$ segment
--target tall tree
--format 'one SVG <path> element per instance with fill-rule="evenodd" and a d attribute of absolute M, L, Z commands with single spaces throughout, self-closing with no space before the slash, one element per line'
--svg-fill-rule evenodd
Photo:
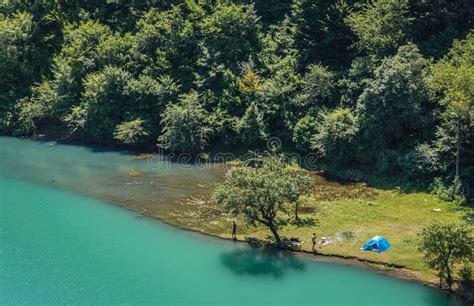
<path fill-rule="evenodd" d="M 193 91 L 181 96 L 179 104 L 172 104 L 168 105 L 162 115 L 163 131 L 158 139 L 161 146 L 167 149 L 184 152 L 198 153 L 206 147 L 211 129 L 208 124 L 207 119 L 207 113 L 202 106 L 199 100 L 199 96 L 197 92 Z"/>
<path fill-rule="evenodd" d="M 128 81 L 132 78 L 129 73 L 119 68 L 111 66 L 107 66 L 100 72 L 89 74 L 84 81 L 84 91 L 81 100 L 81 106 L 87 114 L 87 119 L 85 127 L 85 131 L 87 135 L 92 137 L 94 140 L 103 138 L 108 139 L 112 139 L 117 125 L 126 119 L 127 112 L 130 108 L 130 100 L 126 93 Z"/>
<path fill-rule="evenodd" d="M 357 107 L 357 113 L 360 120 L 360 126 L 364 144 L 364 149 L 369 161 L 373 161 L 373 158 L 382 157 L 384 153 L 391 151 L 401 153 L 411 149 L 418 144 L 432 137 L 434 118 L 431 104 L 428 99 L 427 76 L 428 61 L 424 59 L 415 45 L 411 44 L 400 47 L 396 55 L 385 60 L 375 69 L 373 79 L 368 80 L 367 84 L 362 93 L 358 98 Z"/>
<path fill-rule="evenodd" d="M 257 107 L 256 103 L 251 103 L 251 104 L 243 116 L 238 123 L 237 128 L 243 142 L 250 145 L 253 145 L 267 137 L 266 130 L 263 120 L 263 116 Z"/>
<path fill-rule="evenodd" d="M 373 0 L 365 4 L 361 4 L 358 10 L 349 15 L 346 19 L 347 24 L 351 27 L 352 31 L 357 35 L 358 39 L 355 45 L 360 51 L 380 57 L 394 54 L 399 47 L 407 42 L 409 29 L 413 19 L 409 14 L 408 0 Z"/>
<path fill-rule="evenodd" d="M 474 82 L 474 31 L 467 36 L 465 40 L 459 40 L 455 41 L 447 56 L 434 65 L 431 70 L 430 83 L 430 89 L 439 100 L 442 109 L 441 114 L 441 123 L 438 127 L 437 134 L 437 144 L 440 151 L 447 160 L 448 171 L 458 177 L 462 177 L 467 183 L 474 173 L 474 157 L 473 153 L 474 147 L 474 89 L 472 85 Z"/>
<path fill-rule="evenodd" d="M 31 83 L 32 72 L 29 61 L 34 51 L 30 42 L 32 36 L 34 24 L 31 15 L 27 13 L 15 13 L 10 16 L 0 15 L 0 131 L 11 129 L 13 124 L 14 106 L 17 99 L 27 94 Z"/>
<path fill-rule="evenodd" d="M 354 54 L 350 47 L 353 42 L 355 37 L 350 28 L 343 20 L 351 13 L 351 7 L 354 2 L 353 0 L 297 0 L 292 3 L 293 13 L 292 19 L 296 26 L 295 38 L 297 47 L 301 51 L 300 68 L 303 69 L 310 64 L 317 63 L 321 63 L 332 68 L 343 68 L 349 64 Z"/>
<path fill-rule="evenodd" d="M 344 108 L 337 108 L 332 111 L 322 111 L 315 120 L 315 132 L 311 138 L 311 147 L 321 158 L 321 165 L 323 169 L 332 174 L 339 174 L 346 169 L 349 170 L 356 160 L 357 149 L 356 151 L 357 138 L 359 130 L 357 118 L 353 115 L 350 109 Z"/>

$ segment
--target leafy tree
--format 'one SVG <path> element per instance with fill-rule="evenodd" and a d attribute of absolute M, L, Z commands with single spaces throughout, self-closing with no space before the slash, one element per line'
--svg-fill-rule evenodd
<path fill-rule="evenodd" d="M 198 23 L 196 19 L 202 19 L 202 14 L 204 14 L 200 5 L 193 5 L 191 1 L 186 1 L 185 5 L 173 6 L 166 10 L 151 9 L 138 21 L 137 26 L 138 30 L 134 37 L 134 41 L 132 52 L 136 70 L 152 77 L 156 78 L 163 74 L 170 74 L 184 86 L 187 90 L 195 80 L 195 75 L 196 70 L 195 63 L 198 59 L 199 51 L 197 32 L 198 32 Z M 190 11 L 189 16 L 186 16 L 185 10 Z"/>
<path fill-rule="evenodd" d="M 437 270 L 440 281 L 440 286 L 445 279 L 449 288 L 451 288 L 453 279 L 452 272 L 455 264 L 474 260 L 473 252 L 474 248 L 474 238 L 471 234 L 471 229 L 463 225 L 451 223 L 433 223 L 423 229 L 420 234 L 421 242 L 420 240 L 419 251 L 423 253 L 425 263 L 428 268 Z"/>
<path fill-rule="evenodd" d="M 399 162 L 403 170 L 403 174 L 407 176 L 407 179 L 421 186 L 426 186 L 431 183 L 434 177 L 440 174 L 442 166 L 439 156 L 439 151 L 434 146 L 427 143 L 419 144 L 413 149 L 399 158 Z"/>
<path fill-rule="evenodd" d="M 144 121 L 138 118 L 130 121 L 124 122 L 118 125 L 117 126 L 114 133 L 114 138 L 126 144 L 133 144 L 140 143 L 145 137 L 149 135 L 144 126 Z"/>
<path fill-rule="evenodd" d="M 474 7 L 470 1 L 416 1 L 410 1 L 410 14 L 414 19 L 412 29 L 413 40 L 419 47 L 426 56 L 440 58 L 444 56 L 452 45 L 454 39 L 460 39 L 466 36 L 474 27 Z"/>
<path fill-rule="evenodd" d="M 455 41 L 452 48 L 447 56 L 434 65 L 431 70 L 431 74 L 429 83 L 431 91 L 439 100 L 441 107 L 441 123 L 438 127 L 437 132 L 437 146 L 446 162 L 450 173 L 454 172 L 454 176 L 466 179 L 474 174 L 474 157 L 473 153 L 474 147 L 474 90 L 472 84 L 474 84 L 474 33 L 470 33 L 465 40 Z"/>
<path fill-rule="evenodd" d="M 440 177 L 435 178 L 432 184 L 432 193 L 441 199 L 445 201 L 452 202 L 459 205 L 463 205 L 467 204 L 467 199 L 465 195 L 464 188 L 459 176 L 456 176 L 452 182 L 446 185 Z"/>
<path fill-rule="evenodd" d="M 255 50 L 258 43 L 258 33 L 260 26 L 254 7 L 249 5 L 240 5 L 222 2 L 216 5 L 212 14 L 205 17 L 200 25 L 200 30 L 203 37 L 203 52 L 207 53 L 213 63 L 220 64 L 225 64 L 229 67 L 233 67 L 237 68 L 236 63 L 245 61 L 251 53 Z"/>
<path fill-rule="evenodd" d="M 54 85 L 47 81 L 45 81 L 32 88 L 32 93 L 31 97 L 26 97 L 18 101 L 17 105 L 19 109 L 18 122 L 17 120 L 16 132 L 28 135 L 33 134 L 37 131 L 38 125 L 48 119 L 54 121 L 56 117 L 58 98 Z"/>
<path fill-rule="evenodd" d="M 206 147 L 211 130 L 206 120 L 207 112 L 202 106 L 199 101 L 200 98 L 197 92 L 193 91 L 181 96 L 179 104 L 172 104 L 168 105 L 162 115 L 162 122 L 164 126 L 163 133 L 159 136 L 158 140 L 161 146 L 167 149 L 185 152 L 197 153 Z"/>
<path fill-rule="evenodd" d="M 413 19 L 409 14 L 408 7 L 408 0 L 374 0 L 368 3 L 360 5 L 360 9 L 352 13 L 346 18 L 346 22 L 357 36 L 359 40 L 355 44 L 359 50 L 381 57 L 388 55 L 394 54 L 399 47 L 407 42 L 407 35 Z"/>
<path fill-rule="evenodd" d="M 296 118 L 301 110 L 293 101 L 300 87 L 301 81 L 301 77 L 297 70 L 297 64 L 298 52 L 294 46 L 294 38 L 291 34 L 296 30 L 289 20 L 286 19 L 279 24 L 271 28 L 267 34 L 261 36 L 261 40 L 262 49 L 258 56 L 258 61 L 262 63 L 263 67 L 262 76 L 263 77 L 261 89 L 257 93 L 257 99 L 264 115 L 266 126 L 272 127 L 272 132 L 276 134 L 283 140 L 290 139 L 291 135 L 290 131 L 296 122 Z"/>
<path fill-rule="evenodd" d="M 247 224 L 253 226 L 260 224 L 264 225 L 269 228 L 277 244 L 281 245 L 282 241 L 278 230 L 282 224 L 286 221 L 284 216 L 298 200 L 300 196 L 304 191 L 298 183 L 298 178 L 288 171 L 287 166 L 282 156 L 271 154 L 258 157 L 253 168 L 248 164 L 242 164 L 235 168 L 231 172 L 226 178 L 224 183 L 216 189 L 215 196 L 218 204 L 223 206 L 225 210 L 235 216 L 243 215 Z"/>
<path fill-rule="evenodd" d="M 70 110 L 70 112 L 66 115 L 65 115 L 63 119 L 66 124 L 69 131 L 69 135 L 71 135 L 79 131 L 83 131 L 86 125 L 87 121 L 87 110 L 82 106 L 73 106 Z"/>
<path fill-rule="evenodd" d="M 428 98 L 427 73 L 428 61 L 422 57 L 415 45 L 410 44 L 400 47 L 396 55 L 383 61 L 375 70 L 373 79 L 366 81 L 367 85 L 358 98 L 357 107 L 357 114 L 360 120 L 360 126 L 366 152 L 366 156 L 377 157 L 376 152 L 384 153 L 389 150 L 400 152 L 405 152 L 412 149 L 419 143 L 432 137 L 432 127 L 434 123 L 434 118 L 431 105 Z M 369 161 L 374 159 L 369 157 Z"/>
<path fill-rule="evenodd" d="M 167 75 L 163 75 L 156 79 L 143 74 L 136 78 L 132 78 L 128 81 L 126 91 L 127 96 L 133 103 L 129 108 L 130 113 L 137 116 L 150 123 L 149 130 L 152 135 L 159 135 L 161 130 L 161 115 L 164 111 L 167 104 L 176 102 L 180 91 L 180 84 L 176 82 L 173 78 Z"/>
<path fill-rule="evenodd" d="M 311 149 L 311 140 L 318 128 L 318 123 L 314 116 L 306 115 L 298 121 L 294 128 L 293 133 L 293 137 L 292 139 L 295 144 L 296 148 L 304 152 L 309 152 Z"/>
<path fill-rule="evenodd" d="M 31 14 L 18 12 L 8 16 L 0 15 L 0 131 L 10 129 L 14 122 L 14 106 L 17 99 L 27 94 L 32 72 L 30 67 L 29 58 L 33 51 L 30 42 L 32 35 L 34 26 Z"/>
<path fill-rule="evenodd" d="M 335 75 L 325 67 L 318 65 L 311 65 L 308 67 L 308 71 L 304 76 L 302 84 L 302 95 L 298 99 L 301 104 L 310 106 L 314 108 L 320 108 L 324 106 L 329 106 L 332 95 L 335 87 Z"/>
<path fill-rule="evenodd" d="M 251 145 L 256 143 L 260 140 L 264 139 L 268 136 L 265 131 L 265 126 L 263 120 L 263 116 L 257 107 L 256 103 L 251 103 L 243 116 L 238 123 L 237 128 L 238 133 L 241 135 L 243 142 Z"/>
<path fill-rule="evenodd" d="M 342 167 L 350 167 L 355 158 L 356 150 L 355 144 L 358 131 L 358 120 L 348 108 L 338 108 L 332 111 L 325 111 L 321 112 L 316 120 L 315 133 L 311 139 L 311 148 L 317 152 L 323 160 L 324 168 L 330 172 L 336 172 Z"/>
<path fill-rule="evenodd" d="M 64 28 L 63 46 L 60 52 L 54 59 L 53 72 L 59 97 L 64 108 L 68 109 L 79 101 L 83 90 L 83 81 L 89 73 L 95 72 L 102 67 L 99 57 L 97 46 L 100 45 L 112 35 L 110 28 L 96 21 L 88 21 L 78 24 L 80 25 L 67 24 Z"/>
<path fill-rule="evenodd" d="M 332 68 L 342 68 L 348 65 L 353 56 L 353 51 L 349 48 L 353 42 L 355 37 L 350 28 L 344 21 L 346 17 L 350 14 L 352 4 L 356 1 L 350 0 L 295 0 L 292 5 L 292 19 L 296 27 L 295 35 L 297 48 L 301 51 L 301 56 L 299 60 L 302 69 L 312 63 L 321 63 Z"/>
<path fill-rule="evenodd" d="M 128 83 L 131 77 L 129 73 L 119 68 L 111 66 L 107 66 L 102 71 L 88 75 L 84 82 L 84 92 L 81 99 L 81 105 L 85 110 L 87 114 L 87 120 L 85 128 L 85 132 L 90 135 L 95 139 L 99 139 L 103 137 L 106 139 L 112 138 L 116 126 L 126 118 L 127 110 L 130 109 L 130 101 L 126 92 Z"/>

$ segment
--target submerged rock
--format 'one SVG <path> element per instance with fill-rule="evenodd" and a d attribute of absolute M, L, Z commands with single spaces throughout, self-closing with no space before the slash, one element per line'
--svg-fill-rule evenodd
<path fill-rule="evenodd" d="M 129 176 L 131 177 L 135 177 L 140 176 L 143 174 L 139 171 L 137 170 L 133 170 L 129 172 Z"/>

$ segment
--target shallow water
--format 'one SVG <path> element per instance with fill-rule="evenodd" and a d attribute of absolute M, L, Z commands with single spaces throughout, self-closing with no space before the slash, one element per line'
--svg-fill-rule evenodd
<path fill-rule="evenodd" d="M 51 159 L 42 151 L 35 160 L 27 160 L 46 144 L 8 138 L 0 138 L 0 303 L 8 305 L 23 304 L 225 304 L 241 305 L 260 304 L 387 305 L 462 305 L 438 290 L 350 266 L 316 261 L 291 254 L 266 252 L 249 247 L 244 244 L 228 242 L 177 229 L 152 219 L 141 217 L 136 213 L 72 192 L 73 188 L 49 182 L 53 176 L 56 181 L 85 183 L 89 189 L 98 188 L 95 176 L 114 174 L 108 163 L 113 160 L 116 169 L 140 167 L 128 156 L 110 152 L 95 153 L 80 147 L 68 146 L 55 146 L 51 151 L 55 155 Z M 107 165 L 99 170 L 83 165 Z M 216 178 L 212 175 L 208 175 L 210 183 Z M 71 166 L 72 158 L 79 167 Z M 165 180 L 160 186 L 168 187 Z"/>
<path fill-rule="evenodd" d="M 178 204 L 191 197 L 206 197 L 212 192 L 214 184 L 222 179 L 225 170 L 219 164 L 195 165 L 172 163 L 160 158 L 137 160 L 136 156 L 109 150 L 105 148 L 67 145 L 58 145 L 53 142 L 43 142 L 20 139 L 9 137 L 0 137 L 0 172 L 2 176 L 33 182 L 39 184 L 86 195 L 146 212 L 150 215 L 160 216 L 174 208 Z"/>

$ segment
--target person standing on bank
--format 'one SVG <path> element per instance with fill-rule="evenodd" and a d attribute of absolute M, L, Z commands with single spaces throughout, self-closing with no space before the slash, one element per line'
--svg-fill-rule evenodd
<path fill-rule="evenodd" d="M 316 252 L 315 248 L 317 241 L 317 237 L 315 233 L 313 233 L 311 237 L 312 243 L 312 251 L 315 252 Z"/>
<path fill-rule="evenodd" d="M 237 222 L 233 221 L 232 232 L 232 239 L 236 240 L 236 227 L 237 229 L 236 223 Z"/>

